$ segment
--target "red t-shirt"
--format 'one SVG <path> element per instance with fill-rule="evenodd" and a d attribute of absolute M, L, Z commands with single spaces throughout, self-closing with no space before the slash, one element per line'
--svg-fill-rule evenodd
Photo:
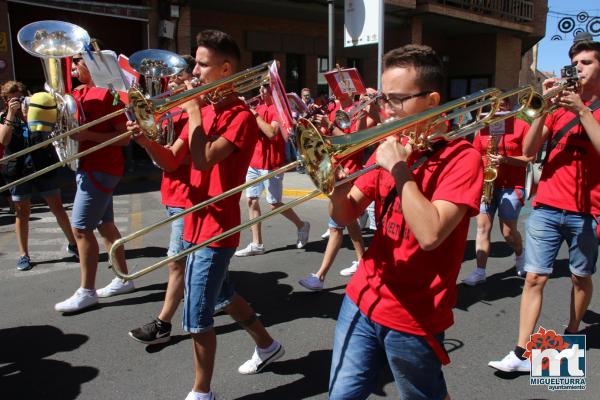
<path fill-rule="evenodd" d="M 438 334 L 453 324 L 452 310 L 457 296 L 456 281 L 463 258 L 470 218 L 478 214 L 483 181 L 480 155 L 466 140 L 457 140 L 447 144 L 443 149 L 439 150 L 412 172 L 415 181 L 426 198 L 431 201 L 444 200 L 470 208 L 454 230 L 440 246 L 429 252 L 421 248 L 403 217 L 400 198 L 396 197 L 382 223 L 378 225 L 376 233 L 357 270 L 346 288 L 347 294 L 365 315 L 377 323 L 393 329 L 417 335 Z M 376 218 L 379 222 L 385 199 L 395 185 L 393 177 L 386 170 L 378 169 L 362 176 L 356 180 L 354 185 L 368 198 L 375 201 Z M 422 155 L 413 153 L 410 163 Z M 374 153 L 368 164 L 375 162 Z"/>
<path fill-rule="evenodd" d="M 597 169 L 600 164 L 600 155 L 593 146 L 581 123 L 571 128 L 560 140 L 551 153 L 547 162 L 544 166 L 533 205 L 546 205 L 569 211 L 587 213 L 600 214 L 600 174 Z M 576 116 L 572 113 L 561 108 L 547 117 L 545 124 L 550 131 L 551 139 L 564 126 Z M 593 113 L 595 120 L 600 121 L 600 108 Z"/>
<path fill-rule="evenodd" d="M 529 124 L 517 118 L 512 117 L 504 121 L 505 133 L 496 135 L 498 153 L 504 156 L 523 156 L 522 143 L 529 128 Z M 520 167 L 501 163 L 498 167 L 498 174 L 493 187 L 500 188 L 505 188 L 524 187 L 526 167 Z M 490 128 L 486 127 L 479 132 L 475 137 L 473 143 L 474 147 L 480 152 L 484 162 L 484 167 L 487 166 L 487 159 L 486 154 L 490 136 Z"/>
<path fill-rule="evenodd" d="M 364 149 L 353 154 L 342 162 L 341 165 L 347 172 L 349 174 L 355 173 L 362 168 L 363 165 Z M 330 112 L 328 116 L 329 121 L 334 122 L 336 112 L 341 109 L 341 104 L 336 100 L 335 106 Z M 350 134 L 356 131 L 356 126 L 358 121 L 354 121 L 349 128 L 343 130 L 339 127 L 337 128 L 341 130 L 346 134 Z M 347 112 L 355 105 L 351 103 L 351 105 L 344 108 L 343 110 Z"/>
<path fill-rule="evenodd" d="M 211 141 L 222 136 L 237 147 L 227 158 L 205 171 L 201 171 L 191 167 L 189 198 L 188 207 L 214 197 L 245 182 L 245 177 L 259 134 L 259 129 L 255 119 L 244 103 L 237 99 L 224 109 L 207 106 L 202 109 L 202 124 L 205 132 Z M 189 242 L 197 244 L 213 237 L 240 224 L 241 220 L 239 203 L 242 192 L 238 193 L 202 209 L 187 215 L 184 224 L 184 239 Z M 209 245 L 213 247 L 221 247 L 236 248 L 239 244 L 239 233 Z M 187 140 L 188 136 L 188 129 L 182 133 L 182 139 Z"/>
<path fill-rule="evenodd" d="M 190 168 L 189 163 L 183 163 L 175 170 L 170 172 L 164 171 L 161 183 L 161 190 L 162 204 L 168 206 L 185 208 L 189 194 L 189 186 Z M 173 117 L 174 133 L 179 137 L 188 130 L 188 116 L 185 112 Z M 184 145 L 189 147 L 189 142 L 186 140 Z"/>
<path fill-rule="evenodd" d="M 250 163 L 250 167 L 267 170 L 274 170 L 282 166 L 285 161 L 285 140 L 279 131 L 273 139 L 269 139 L 264 133 L 259 132 L 258 141 L 255 148 L 253 156 Z M 268 105 L 260 104 L 256 110 L 259 115 L 266 123 L 271 124 L 276 118 L 276 110 L 274 105 L 266 106 Z"/>
<path fill-rule="evenodd" d="M 80 89 L 73 91 L 74 98 L 80 102 L 84 115 L 85 122 L 91 122 L 110 113 L 123 108 L 123 103 L 113 105 L 114 98 L 108 89 L 102 88 L 84 86 Z M 122 152 L 122 146 L 116 146 L 112 145 L 95 151 L 81 158 L 79 165 L 80 170 L 89 172 L 93 171 L 106 173 L 117 176 L 122 176 L 124 168 L 124 160 Z M 122 114 L 114 118 L 89 128 L 89 130 L 96 132 L 116 132 L 118 125 L 124 126 L 127 118 Z M 98 144 L 99 143 L 88 141 L 79 141 L 79 151 L 84 151 Z M 124 96 L 120 96 L 122 101 Z"/>

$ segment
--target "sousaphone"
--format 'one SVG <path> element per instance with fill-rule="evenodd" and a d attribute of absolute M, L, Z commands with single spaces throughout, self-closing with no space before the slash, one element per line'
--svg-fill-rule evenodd
<path fill-rule="evenodd" d="M 50 20 L 32 22 L 20 29 L 18 33 L 18 42 L 25 51 L 34 56 L 41 58 L 46 79 L 45 90 L 52 94 L 56 99 L 58 114 L 57 124 L 50 136 L 52 137 L 73 129 L 79 126 L 77 118 L 77 103 L 71 95 L 66 93 L 71 72 L 67 65 L 68 58 L 85 51 L 90 42 L 89 34 L 83 28 L 67 22 Z M 78 152 L 78 142 L 67 136 L 53 142 L 58 157 L 61 162 Z M 67 164 L 73 170 L 77 170 L 77 159 Z"/>

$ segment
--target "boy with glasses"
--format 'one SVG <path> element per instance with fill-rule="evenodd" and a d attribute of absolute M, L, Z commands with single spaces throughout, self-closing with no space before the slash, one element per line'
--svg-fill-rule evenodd
<path fill-rule="evenodd" d="M 336 188 L 331 196 L 330 215 L 341 225 L 355 220 L 373 200 L 380 222 L 370 246 L 361 259 L 357 270 L 348 285 L 336 326 L 330 378 L 329 395 L 332 400 L 365 398 L 372 392 L 383 364 L 387 361 L 392 371 L 401 399 L 440 399 L 449 398 L 441 367 L 450 361 L 443 347 L 444 331 L 453 324 L 452 308 L 456 299 L 456 281 L 463 257 L 470 217 L 477 214 L 482 186 L 481 157 L 465 139 L 435 145 L 433 150 L 421 151 L 412 147 L 405 137 L 393 136 L 382 142 L 367 164 L 376 163 L 381 167 L 358 178 L 354 183 Z M 388 52 L 384 58 L 384 71 L 382 77 L 383 105 L 387 116 L 401 119 L 438 106 L 444 79 L 441 61 L 430 47 L 418 45 L 408 45 Z M 415 127 L 417 135 L 423 133 L 426 122 Z"/>

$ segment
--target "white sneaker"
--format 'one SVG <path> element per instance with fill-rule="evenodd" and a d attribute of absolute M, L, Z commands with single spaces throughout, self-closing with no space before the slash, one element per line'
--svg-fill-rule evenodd
<path fill-rule="evenodd" d="M 82 288 L 79 288 L 71 297 L 59 303 L 55 304 L 55 310 L 61 312 L 73 312 L 85 309 L 94 305 L 98 303 L 98 299 L 97 294 L 93 291 L 89 291 Z"/>
<path fill-rule="evenodd" d="M 308 221 L 304 221 L 302 228 L 298 229 L 297 236 L 297 249 L 301 249 L 307 244 L 309 236 L 310 228 L 310 224 Z"/>
<path fill-rule="evenodd" d="M 192 391 L 190 391 L 186 397 L 185 400 L 196 400 L 200 397 L 197 397 L 196 393 Z M 210 397 L 208 397 L 208 400 L 214 400 L 216 399 L 212 391 L 206 394 Z"/>
<path fill-rule="evenodd" d="M 118 277 L 116 277 L 106 286 L 96 291 L 98 297 L 102 298 L 109 297 L 116 295 L 129 293 L 134 291 L 135 289 L 133 281 L 125 281 Z"/>
<path fill-rule="evenodd" d="M 356 271 L 359 264 L 359 261 L 353 261 L 350 267 L 345 268 L 340 271 L 340 275 L 345 276 L 352 276 Z"/>
<path fill-rule="evenodd" d="M 259 351 L 259 349 L 255 347 L 255 349 L 251 359 L 247 361 L 238 368 L 238 372 L 242 374 L 255 374 L 259 372 L 271 363 L 282 357 L 286 353 L 282 345 L 276 341 L 274 341 L 276 345 L 272 351 L 268 352 L 263 352 Z"/>
<path fill-rule="evenodd" d="M 317 291 L 319 291 L 323 289 L 324 283 L 314 274 L 312 273 L 306 277 L 299 280 L 299 284 L 306 288 L 310 290 Z"/>
<path fill-rule="evenodd" d="M 481 268 L 476 268 L 473 272 L 462 281 L 465 284 L 469 286 L 475 286 L 479 284 L 484 283 L 486 280 L 485 269 Z"/>
<path fill-rule="evenodd" d="M 241 257 L 259 255 L 264 254 L 265 250 L 264 244 L 258 244 L 250 243 L 249 245 L 244 248 L 235 252 L 235 256 Z"/>
<path fill-rule="evenodd" d="M 330 234 L 330 230 L 328 228 L 321 236 L 322 239 L 326 239 L 329 238 Z"/>
<path fill-rule="evenodd" d="M 525 261 L 525 249 L 523 249 L 523 252 L 518 256 L 515 255 L 515 267 L 517 275 L 517 276 L 521 277 L 525 277 L 526 273 L 524 269 Z"/>
<path fill-rule="evenodd" d="M 529 372 L 531 368 L 530 359 L 521 360 L 515 355 L 514 351 L 512 351 L 500 361 L 490 361 L 487 365 L 491 367 L 504 372 L 516 372 L 514 371 L 523 372 Z"/>

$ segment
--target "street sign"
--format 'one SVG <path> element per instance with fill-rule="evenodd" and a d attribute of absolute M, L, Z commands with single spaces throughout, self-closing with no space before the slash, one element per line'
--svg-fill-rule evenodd
<path fill-rule="evenodd" d="M 380 30 L 379 28 L 381 15 L 380 10 L 381 1 L 377 0 L 345 0 L 344 47 L 350 47 L 378 43 Z"/>

